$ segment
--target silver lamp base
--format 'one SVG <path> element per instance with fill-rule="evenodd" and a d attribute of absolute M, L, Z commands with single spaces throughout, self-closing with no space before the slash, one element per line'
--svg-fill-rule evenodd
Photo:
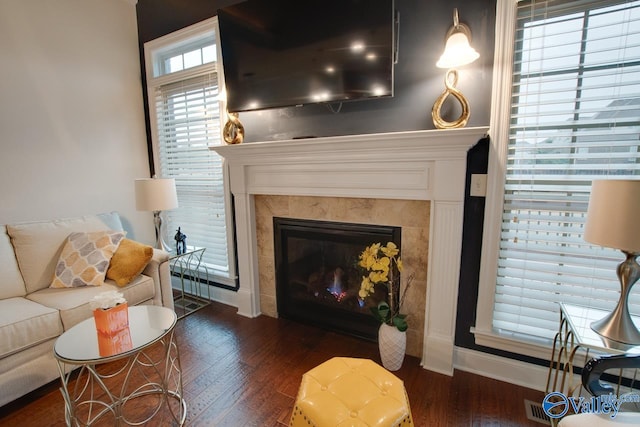
<path fill-rule="evenodd" d="M 156 236 L 155 248 L 169 252 L 173 249 L 166 243 L 163 237 L 163 225 L 161 215 L 161 211 L 153 211 L 154 219 L 155 232 Z"/>
<path fill-rule="evenodd" d="M 591 323 L 591 329 L 607 339 L 627 344 L 640 344 L 640 332 L 637 328 L 632 319 L 628 307 L 628 300 L 631 289 L 635 283 L 640 277 L 640 266 L 636 261 L 636 257 L 640 254 L 621 251 L 626 255 L 626 260 L 619 264 L 616 271 L 621 285 L 621 292 L 619 300 L 614 310 L 608 315 L 602 319 Z"/>

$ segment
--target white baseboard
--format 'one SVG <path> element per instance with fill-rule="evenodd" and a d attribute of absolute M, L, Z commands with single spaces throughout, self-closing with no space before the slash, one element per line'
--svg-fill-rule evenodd
<path fill-rule="evenodd" d="M 421 362 L 421 366 L 428 370 L 450 376 L 454 375 L 454 368 L 453 363 L 454 357 L 453 352 L 455 349 L 452 340 L 448 337 L 439 336 L 441 337 L 431 335 L 426 338 L 423 349 L 423 356 Z"/>
<path fill-rule="evenodd" d="M 227 305 L 237 308 L 237 292 L 223 288 L 207 285 L 200 283 L 199 286 L 199 296 L 205 299 L 209 299 Z M 172 277 L 172 286 L 174 290 L 180 291 L 181 290 L 179 278 Z M 189 293 L 193 290 L 190 285 L 188 289 L 185 290 Z"/>
<path fill-rule="evenodd" d="M 211 300 L 214 301 L 237 308 L 237 302 L 236 297 L 237 293 L 234 291 L 222 288 L 210 286 Z"/>
<path fill-rule="evenodd" d="M 460 370 L 502 381 L 528 388 L 544 392 L 545 391 L 548 374 L 548 367 L 545 367 L 477 351 L 459 347 L 454 347 L 454 368 Z"/>

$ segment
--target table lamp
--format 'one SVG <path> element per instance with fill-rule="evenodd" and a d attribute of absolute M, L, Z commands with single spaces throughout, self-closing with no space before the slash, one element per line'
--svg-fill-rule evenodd
<path fill-rule="evenodd" d="M 161 211 L 173 209 L 178 207 L 178 202 L 175 181 L 173 178 L 144 178 L 144 179 L 135 179 L 136 209 L 140 211 L 153 211 L 156 237 L 155 248 L 166 250 L 170 250 L 170 248 L 164 241 L 162 237 L 162 226 Z"/>
<path fill-rule="evenodd" d="M 631 289 L 640 276 L 640 267 L 636 260 L 640 252 L 640 180 L 593 180 L 587 215 L 584 237 L 585 241 L 606 247 L 620 249 L 627 258 L 619 264 L 616 271 L 621 285 L 621 291 L 618 303 L 613 311 L 602 319 L 592 323 L 591 328 L 601 336 L 616 341 L 628 344 L 640 344 L 640 334 L 630 315 L 628 304 L 628 300 Z"/>

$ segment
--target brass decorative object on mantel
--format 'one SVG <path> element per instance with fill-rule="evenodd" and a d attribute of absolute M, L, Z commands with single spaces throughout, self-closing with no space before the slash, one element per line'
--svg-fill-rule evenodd
<path fill-rule="evenodd" d="M 458 73 L 454 68 L 447 71 L 445 78 L 445 86 L 446 88 L 437 99 L 432 108 L 432 117 L 435 127 L 439 129 L 448 129 L 464 127 L 469 120 L 470 112 L 468 101 L 456 87 L 458 79 Z M 451 122 L 444 120 L 441 116 L 441 108 L 446 99 L 450 94 L 459 101 L 462 111 L 458 119 Z"/>
<path fill-rule="evenodd" d="M 244 127 L 239 119 L 239 113 L 231 113 L 227 112 L 228 120 L 225 125 L 223 129 L 223 137 L 224 141 L 228 144 L 239 144 L 243 142 L 244 138 Z"/>

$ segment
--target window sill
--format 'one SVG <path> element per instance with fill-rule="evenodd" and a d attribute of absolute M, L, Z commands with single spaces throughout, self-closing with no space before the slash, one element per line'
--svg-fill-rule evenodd
<path fill-rule="evenodd" d="M 539 340 L 539 342 L 531 341 L 519 338 L 514 334 L 499 333 L 494 331 L 482 331 L 475 328 L 471 328 L 471 333 L 474 334 L 476 344 L 483 346 L 540 359 L 545 360 L 550 360 L 551 356 L 552 344 L 551 340 Z"/>

